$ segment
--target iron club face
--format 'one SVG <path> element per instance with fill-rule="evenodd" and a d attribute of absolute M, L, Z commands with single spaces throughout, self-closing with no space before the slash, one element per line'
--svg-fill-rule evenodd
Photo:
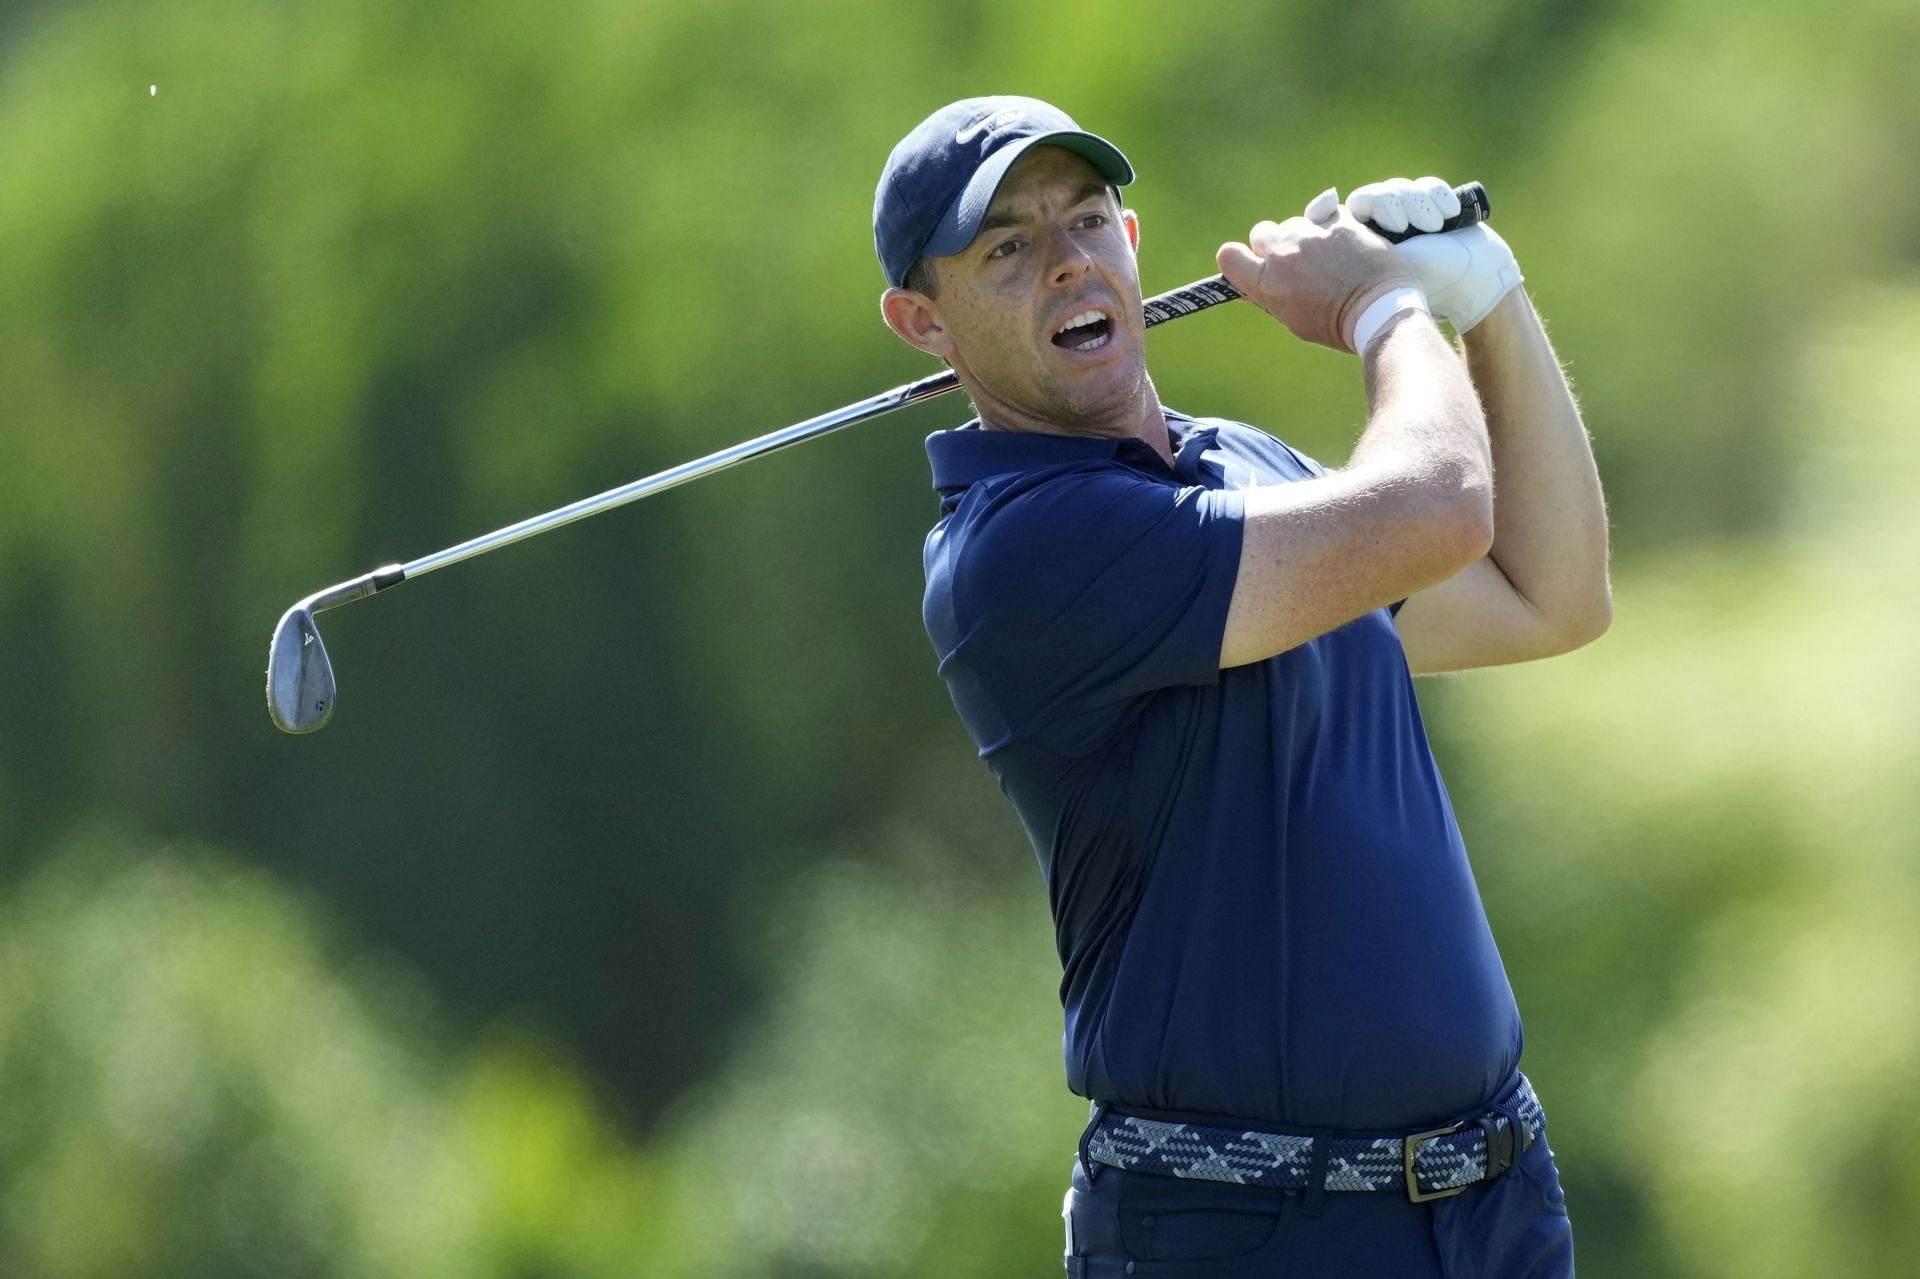
<path fill-rule="evenodd" d="M 275 725 L 287 733 L 308 733 L 323 727 L 333 714 L 336 692 L 335 678 L 314 615 L 395 585 L 407 577 L 404 566 L 391 565 L 307 597 L 287 610 L 276 627 L 269 648 L 266 691 L 269 713 Z"/>
<path fill-rule="evenodd" d="M 288 733 L 307 733 L 325 726 L 333 712 L 336 690 L 335 676 L 307 600 L 288 609 L 277 626 L 270 645 L 266 690 L 270 716 L 277 727 Z"/>

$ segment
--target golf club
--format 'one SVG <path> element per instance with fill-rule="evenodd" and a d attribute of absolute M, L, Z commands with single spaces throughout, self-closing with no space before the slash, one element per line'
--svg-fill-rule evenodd
<path fill-rule="evenodd" d="M 960 387 L 958 376 L 947 370 L 527 519 L 404 564 L 389 565 L 308 596 L 287 610 L 274 630 L 269 649 L 266 694 L 271 720 L 283 731 L 296 734 L 315 731 L 329 722 L 335 707 L 337 683 L 314 618 L 318 613 L 365 597 L 433 571 L 638 500 L 772 452 L 944 394 Z M 1241 297 L 1222 276 L 1214 276 L 1150 298 L 1142 304 L 1147 328 Z M 1462 208 L 1439 229 L 1452 230 L 1485 220 L 1491 209 L 1483 185 L 1472 182 L 1453 188 Z M 1397 233 L 1379 232 L 1395 243 L 1420 232 L 1410 229 Z"/>

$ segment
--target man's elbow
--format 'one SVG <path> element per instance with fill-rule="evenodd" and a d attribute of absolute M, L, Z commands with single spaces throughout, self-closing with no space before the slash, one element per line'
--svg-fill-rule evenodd
<path fill-rule="evenodd" d="M 1541 655 L 1548 656 L 1569 652 L 1592 643 L 1609 630 L 1613 619 L 1613 609 L 1610 590 L 1603 582 L 1598 590 L 1587 599 L 1580 608 L 1569 610 L 1560 617 L 1552 630 L 1551 652 Z"/>
<path fill-rule="evenodd" d="M 1574 647 L 1583 646 L 1598 639 L 1610 629 L 1613 618 L 1613 605 L 1609 587 L 1603 582 L 1577 628 L 1578 639 Z"/>
<path fill-rule="evenodd" d="M 1440 509 L 1430 524 L 1436 539 L 1450 561 L 1448 577 L 1485 557 L 1491 550 L 1495 535 L 1492 485 L 1477 476 L 1466 476 L 1443 487 L 1438 505 Z"/>

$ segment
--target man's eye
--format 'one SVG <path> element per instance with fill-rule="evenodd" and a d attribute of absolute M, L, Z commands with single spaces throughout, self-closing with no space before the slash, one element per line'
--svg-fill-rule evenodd
<path fill-rule="evenodd" d="M 1019 241 L 1015 239 L 1010 239 L 1000 243 L 991 250 L 987 256 L 990 259 L 1004 258 L 1011 255 L 1019 246 Z"/>
<path fill-rule="evenodd" d="M 1097 228 L 1104 227 L 1110 221 L 1105 213 L 1091 213 L 1081 220 L 1083 225 L 1089 228 Z"/>

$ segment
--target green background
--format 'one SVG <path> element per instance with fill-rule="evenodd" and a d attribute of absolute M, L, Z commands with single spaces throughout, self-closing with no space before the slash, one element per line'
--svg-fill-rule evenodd
<path fill-rule="evenodd" d="M 1920 1245 L 1920 663 L 1913 640 L 1920 464 L 1920 102 L 1909 87 L 1920 14 L 1911 4 L 1517 3 L 952 4 L 330 0 L 40 3 L 0 14 L 0 1267 L 7 1279 L 143 1276 L 995 1276 L 1057 1273 L 1059 1198 L 1084 1110 L 1061 1082 L 1056 960 L 1032 854 L 949 708 L 918 620 L 920 539 L 934 514 L 920 439 L 965 414 L 957 399 L 906 412 L 513 549 L 325 618 L 343 702 L 326 732 L 296 740 L 271 729 L 259 692 L 268 631 L 293 599 L 932 371 L 880 325 L 868 212 L 881 158 L 925 111 L 977 91 L 1047 96 L 1130 153 L 1150 292 L 1210 273 L 1213 246 L 1333 185 L 1428 173 L 1484 180 L 1582 399 L 1614 513 L 1616 625 L 1600 644 L 1555 662 L 1422 683 L 1431 726 L 1523 1012 L 1587 1274 L 1710 1277 L 1904 1273 Z M 1365 412 L 1352 361 L 1296 343 L 1251 308 L 1228 308 L 1155 333 L 1151 365 L 1168 404 L 1256 421 L 1330 463 L 1343 459 Z"/>

